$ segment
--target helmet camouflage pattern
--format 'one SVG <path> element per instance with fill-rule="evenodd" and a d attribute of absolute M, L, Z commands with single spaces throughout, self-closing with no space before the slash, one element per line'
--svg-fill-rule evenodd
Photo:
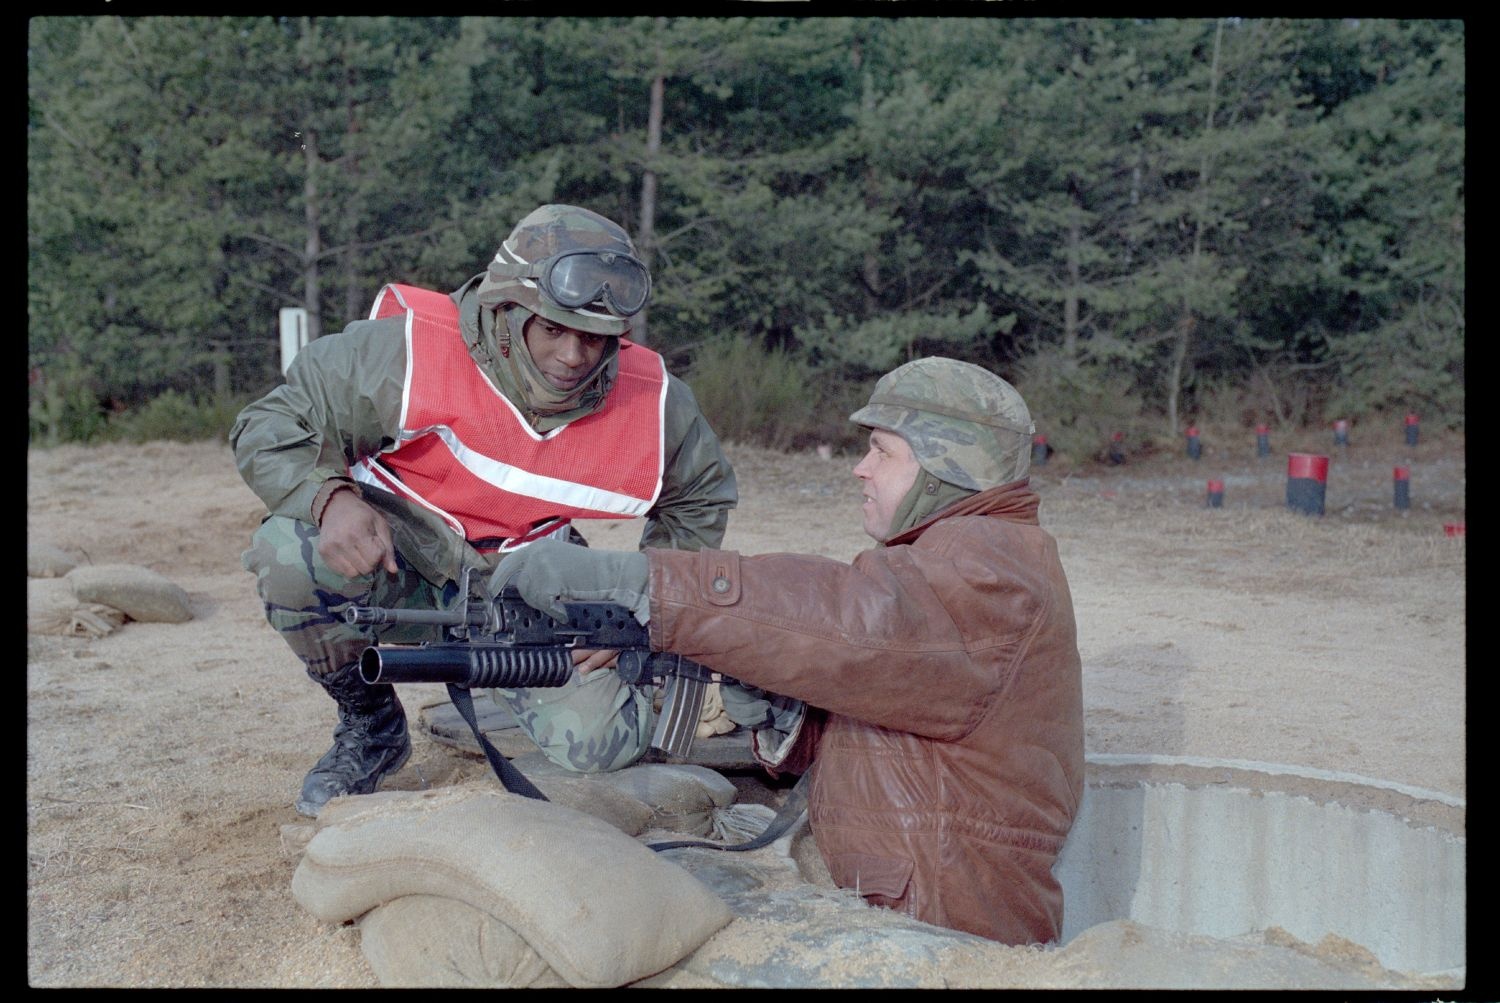
<path fill-rule="evenodd" d="M 1034 424 L 1023 398 L 1011 384 L 980 366 L 943 357 L 929 357 L 906 363 L 879 379 L 868 404 L 849 417 L 855 424 L 897 433 L 909 444 L 922 468 L 937 478 L 966 489 L 981 490 L 1027 477 Z"/>
<path fill-rule="evenodd" d="M 497 251 L 494 261 L 497 265 L 510 266 L 536 264 L 562 252 L 592 250 L 621 253 L 635 258 L 635 248 L 626 231 L 614 222 L 590 210 L 570 205 L 549 204 L 537 208 L 518 223 Z M 632 320 L 591 306 L 563 309 L 542 295 L 536 281 L 503 273 L 492 266 L 479 289 L 480 302 L 490 306 L 515 304 L 554 323 L 587 333 L 618 336 L 629 333 Z"/>

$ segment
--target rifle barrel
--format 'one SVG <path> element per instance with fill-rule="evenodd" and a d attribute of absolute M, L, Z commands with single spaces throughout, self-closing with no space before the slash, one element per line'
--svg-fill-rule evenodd
<path fill-rule="evenodd" d="M 484 622 L 484 611 L 480 609 L 469 609 L 465 611 L 443 610 L 426 610 L 357 606 L 350 606 L 345 609 L 344 619 L 351 624 L 420 624 L 442 626 L 481 626 Z"/>

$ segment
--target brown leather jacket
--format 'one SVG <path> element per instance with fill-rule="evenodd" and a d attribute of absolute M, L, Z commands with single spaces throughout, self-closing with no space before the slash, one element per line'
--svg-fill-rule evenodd
<path fill-rule="evenodd" d="M 652 647 L 682 654 L 747 683 L 803 700 L 813 708 L 787 764 L 814 760 L 809 809 L 812 833 L 835 881 L 880 904 L 932 923 L 1012 944 L 1055 942 L 1062 929 L 1062 890 L 1051 871 L 1077 812 L 1085 773 L 1081 673 L 1071 596 L 1054 541 L 1037 523 L 1038 498 L 1023 480 L 973 495 L 847 564 L 816 556 L 649 550 Z"/>

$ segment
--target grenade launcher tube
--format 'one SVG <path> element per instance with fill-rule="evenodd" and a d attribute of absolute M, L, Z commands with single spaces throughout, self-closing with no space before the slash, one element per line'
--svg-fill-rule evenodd
<path fill-rule="evenodd" d="M 421 683 L 451 683 L 467 688 L 498 688 L 559 687 L 565 685 L 574 671 L 570 651 L 562 647 L 518 649 L 509 646 L 479 642 L 430 644 L 415 646 L 371 646 L 362 651 L 359 664 L 361 677 L 366 684 Z"/>

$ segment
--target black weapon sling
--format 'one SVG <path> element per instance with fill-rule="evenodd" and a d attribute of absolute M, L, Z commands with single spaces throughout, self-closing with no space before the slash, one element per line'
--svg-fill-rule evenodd
<path fill-rule="evenodd" d="M 469 689 L 454 683 L 447 683 L 447 689 L 452 702 L 471 729 L 480 747 L 500 782 L 507 791 L 537 800 L 550 800 L 498 751 L 479 728 Z"/>
<path fill-rule="evenodd" d="M 806 807 L 808 774 L 803 774 L 789 793 L 786 800 L 762 833 L 745 842 L 729 845 L 702 840 L 686 840 L 647 844 L 655 852 L 692 846 L 730 852 L 750 851 L 769 845 L 788 831 L 800 818 Z M 481 749 L 503 787 L 509 792 L 537 800 L 548 801 L 544 794 L 501 754 L 479 728 L 469 689 L 450 682 L 447 689 L 452 702 L 472 731 Z"/>

